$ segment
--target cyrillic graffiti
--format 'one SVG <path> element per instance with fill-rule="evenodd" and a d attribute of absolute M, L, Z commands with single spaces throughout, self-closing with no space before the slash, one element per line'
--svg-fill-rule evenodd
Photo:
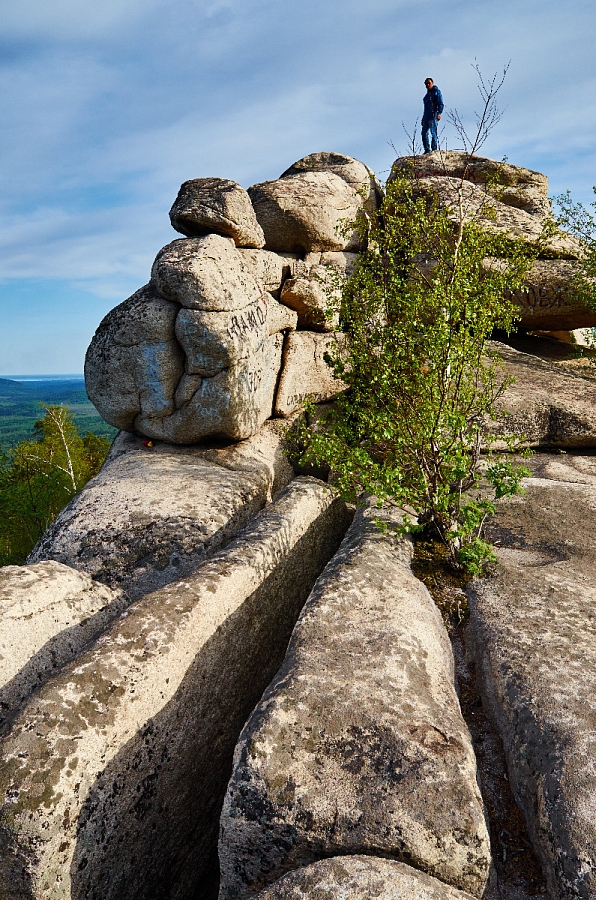
<path fill-rule="evenodd" d="M 259 301 L 248 309 L 241 313 L 234 314 L 231 318 L 227 331 L 230 339 L 241 338 L 248 333 L 259 330 L 265 322 L 267 313 L 267 308 L 264 301 Z"/>

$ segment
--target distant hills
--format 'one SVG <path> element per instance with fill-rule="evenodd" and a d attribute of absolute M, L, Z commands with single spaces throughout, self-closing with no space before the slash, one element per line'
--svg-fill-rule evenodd
<path fill-rule="evenodd" d="M 39 375 L 40 380 L 20 381 L 0 377 L 0 445 L 6 449 L 32 436 L 35 422 L 43 416 L 43 409 L 39 404 L 67 406 L 74 414 L 77 426 L 82 433 L 90 431 L 113 439 L 118 431 L 103 421 L 86 394 L 83 376 L 53 376 L 46 379 Z"/>

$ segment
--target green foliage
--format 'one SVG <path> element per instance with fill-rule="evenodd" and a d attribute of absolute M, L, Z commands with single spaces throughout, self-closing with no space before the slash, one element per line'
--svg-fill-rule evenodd
<path fill-rule="evenodd" d="M 83 376 L 78 380 L 55 380 L 28 382 L 18 382 L 0 377 L 0 444 L 6 449 L 13 447 L 21 441 L 31 439 L 36 421 L 39 417 L 39 404 L 65 406 L 73 413 L 76 426 L 82 432 L 92 431 L 97 434 L 106 436 L 112 441 L 118 430 L 103 421 L 89 400 L 85 391 Z"/>
<path fill-rule="evenodd" d="M 491 547 L 480 538 L 485 518 L 495 510 L 491 500 L 480 496 L 483 421 L 509 382 L 502 376 L 497 355 L 486 344 L 495 327 L 510 331 L 519 315 L 511 293 L 521 288 L 537 250 L 481 227 L 465 208 L 463 178 L 458 213 L 445 210 L 431 193 L 420 190 L 414 170 L 389 183 L 380 215 L 368 221 L 368 249 L 361 254 L 354 273 L 343 289 L 340 311 L 341 335 L 327 361 L 349 389 L 338 398 L 332 415 L 315 426 L 302 426 L 303 463 L 327 464 L 333 471 L 335 484 L 345 497 L 355 501 L 363 491 L 410 511 L 403 528 L 410 530 L 430 526 L 449 548 L 454 563 L 476 573 L 492 555 Z M 493 498 L 516 494 L 527 471 L 501 459 L 488 467 L 487 478 Z M 486 219 L 490 197 L 480 213 Z"/>
<path fill-rule="evenodd" d="M 596 309 L 596 200 L 590 204 L 592 211 L 580 202 L 574 203 L 569 190 L 566 193 L 556 196 L 554 202 L 558 210 L 555 220 L 557 224 L 573 234 L 583 242 L 584 254 L 577 264 L 577 273 L 574 286 L 581 302 Z M 595 329 L 592 329 L 592 340 L 588 343 L 592 349 L 596 349 Z M 596 366 L 596 358 L 592 355 L 587 355 L 589 360 Z M 596 195 L 596 186 L 592 189 Z"/>
<path fill-rule="evenodd" d="M 45 414 L 35 425 L 35 439 L 24 441 L 0 456 L 0 565 L 22 564 L 30 551 L 59 512 L 68 502 L 101 467 L 109 448 L 109 439 L 89 432 L 83 437 L 77 430 L 71 413 L 62 406 L 44 406 Z"/>

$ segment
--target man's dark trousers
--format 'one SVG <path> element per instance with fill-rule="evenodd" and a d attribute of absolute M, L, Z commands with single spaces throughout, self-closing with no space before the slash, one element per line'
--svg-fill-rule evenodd
<path fill-rule="evenodd" d="M 431 145 L 433 151 L 438 149 L 437 122 L 436 117 L 429 120 L 422 120 L 422 137 L 424 152 L 427 153 L 431 151 Z M 429 132 L 430 132 L 432 142 L 429 146 Z"/>

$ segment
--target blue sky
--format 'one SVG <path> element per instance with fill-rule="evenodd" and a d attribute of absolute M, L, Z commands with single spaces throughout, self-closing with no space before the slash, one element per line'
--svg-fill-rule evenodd
<path fill-rule="evenodd" d="M 102 316 L 148 280 L 151 263 L 160 248 L 175 237 L 167 215 L 181 182 L 191 177 L 220 176 L 248 185 L 277 176 L 295 160 L 315 150 L 335 150 L 363 160 L 384 177 L 395 155 L 388 142 L 407 153 L 402 121 L 410 128 L 420 113 L 424 78 L 430 74 L 441 88 L 448 108 L 456 107 L 470 124 L 479 103 L 472 63 L 476 59 L 489 77 L 511 59 L 511 68 L 500 98 L 505 114 L 482 152 L 548 174 L 553 194 L 570 188 L 577 198 L 590 203 L 596 177 L 596 76 L 593 71 L 596 5 L 586 0 L 504 0 L 500 2 L 441 0 L 317 0 L 100 0 L 18 0 L 0 0 L 0 119 L 4 128 L 0 148 L 0 374 L 81 372 L 85 350 Z"/>

